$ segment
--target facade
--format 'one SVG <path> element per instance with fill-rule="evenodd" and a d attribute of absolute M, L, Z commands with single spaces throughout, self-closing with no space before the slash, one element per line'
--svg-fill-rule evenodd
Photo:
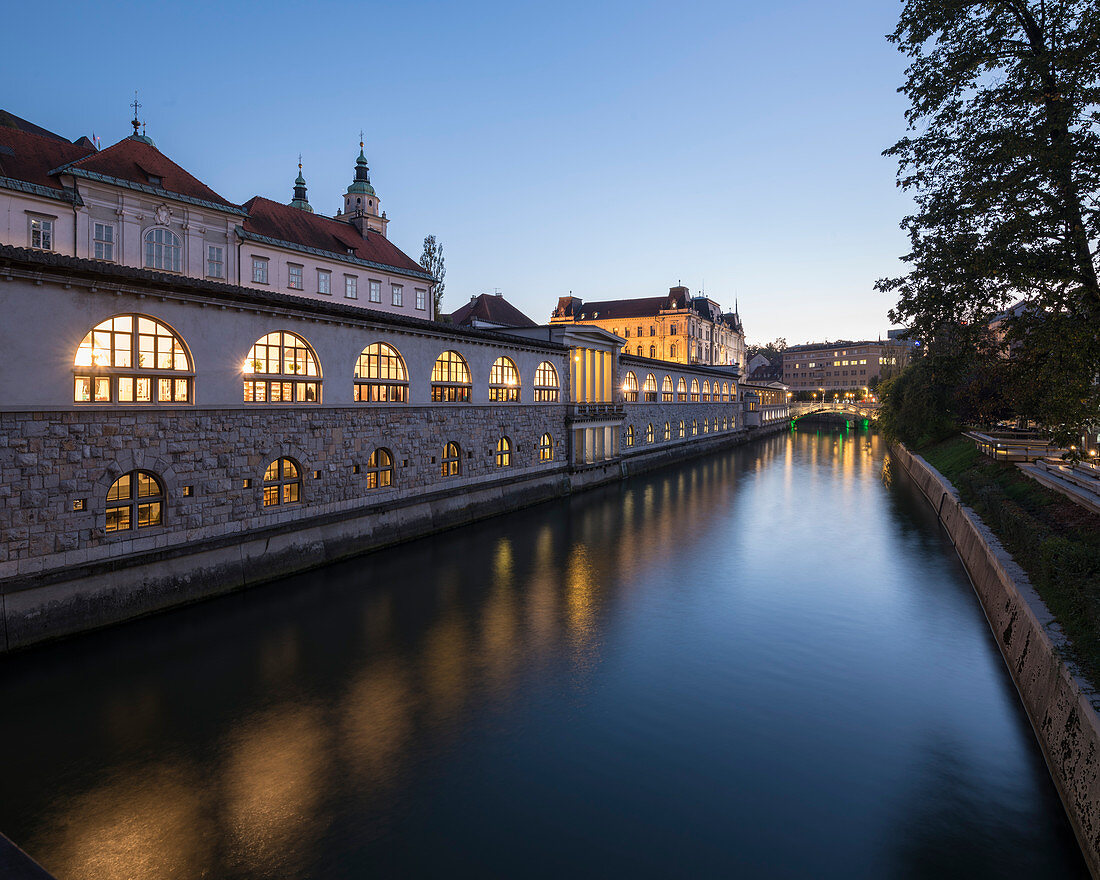
<path fill-rule="evenodd" d="M 99 151 L 87 137 L 72 142 L 18 119 L 22 125 L 0 126 L 0 242 L 46 252 L 270 291 L 432 320 L 434 278 L 387 239 L 388 219 L 372 186 L 362 143 L 341 213 L 332 219 L 313 212 L 300 166 L 291 201 L 285 205 L 256 195 L 240 206 L 221 196 L 159 151 L 151 138 L 139 133 L 136 119 L 132 136 Z"/>
<path fill-rule="evenodd" d="M 875 341 L 820 343 L 788 347 L 783 353 L 783 381 L 793 393 L 842 395 L 847 393 L 860 394 L 868 392 L 883 378 L 896 374 L 907 362 L 909 349 L 906 343 Z"/>
<path fill-rule="evenodd" d="M 744 329 L 737 311 L 724 314 L 718 304 L 706 297 L 691 297 L 687 287 L 675 286 L 663 297 L 587 302 L 572 296 L 562 297 L 551 317 L 551 324 L 582 324 L 601 327 L 624 339 L 622 353 L 678 363 L 722 366 L 735 365 L 745 373 Z"/>

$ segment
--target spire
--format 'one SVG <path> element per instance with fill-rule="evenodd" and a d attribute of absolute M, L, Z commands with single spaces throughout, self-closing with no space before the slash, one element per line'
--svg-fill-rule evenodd
<path fill-rule="evenodd" d="M 308 202 L 306 182 L 302 173 L 302 157 L 299 153 L 298 170 L 298 175 L 295 181 L 294 192 L 294 196 L 289 206 L 293 207 L 312 213 L 313 209 Z"/>
<path fill-rule="evenodd" d="M 144 128 L 144 124 L 138 117 L 138 110 L 142 105 L 138 100 L 138 94 L 135 90 L 135 98 L 131 106 L 134 111 L 134 117 L 131 121 L 134 130 L 130 138 L 147 144 L 151 146 L 155 146 L 153 140 L 146 135 Z"/>
<path fill-rule="evenodd" d="M 375 192 L 370 183 L 368 163 L 364 151 L 363 131 L 360 131 L 360 152 L 356 162 L 354 182 L 348 187 L 347 194 L 364 194 L 375 195 Z"/>

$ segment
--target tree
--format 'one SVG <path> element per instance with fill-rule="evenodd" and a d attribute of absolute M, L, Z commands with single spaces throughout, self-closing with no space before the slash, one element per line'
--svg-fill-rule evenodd
<path fill-rule="evenodd" d="M 781 359 L 782 353 L 787 347 L 787 343 L 785 338 L 780 337 L 775 340 L 764 345 L 749 345 L 746 349 L 746 362 L 754 357 L 758 354 L 763 354 L 774 365 L 781 364 Z"/>
<path fill-rule="evenodd" d="M 907 275 L 878 281 L 878 288 L 899 296 L 890 319 L 911 327 L 917 337 L 930 340 L 949 329 L 956 344 L 978 343 L 964 328 L 984 327 L 992 315 L 1014 300 L 1025 299 L 1029 306 L 1005 323 L 1014 360 L 1043 366 L 1043 380 L 1058 383 L 1057 393 L 1033 400 L 1034 414 L 1057 437 L 1067 437 L 1097 412 L 1099 401 L 1095 379 L 1100 371 L 1100 289 L 1096 243 L 1100 228 L 1100 1 L 1088 0 L 905 0 L 898 26 L 888 38 L 911 60 L 901 90 L 912 103 L 906 115 L 911 134 L 884 152 L 899 161 L 898 185 L 913 193 L 917 210 L 901 222 L 910 239 Z M 1020 380 L 1034 382 L 1039 378 L 1019 369 Z"/>
<path fill-rule="evenodd" d="M 422 254 L 419 261 L 421 266 L 434 277 L 438 280 L 433 289 L 433 316 L 439 321 L 442 304 L 442 296 L 444 288 L 444 278 L 446 274 L 443 245 L 437 241 L 434 235 L 427 235 L 424 240 Z"/>

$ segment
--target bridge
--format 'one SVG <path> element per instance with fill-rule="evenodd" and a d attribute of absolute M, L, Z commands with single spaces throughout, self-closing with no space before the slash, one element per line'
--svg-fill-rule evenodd
<path fill-rule="evenodd" d="M 805 417 L 815 415 L 829 415 L 841 417 L 846 421 L 861 419 L 872 421 L 876 419 L 879 408 L 879 403 L 858 403 L 838 400 L 832 401 L 819 401 L 791 402 L 789 406 L 791 421 L 795 422 Z"/>

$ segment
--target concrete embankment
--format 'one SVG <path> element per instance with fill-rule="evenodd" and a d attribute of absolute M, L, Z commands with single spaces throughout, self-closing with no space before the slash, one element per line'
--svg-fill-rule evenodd
<path fill-rule="evenodd" d="M 1089 699 L 1096 691 L 1065 658 L 1067 643 L 1041 598 L 1036 594 L 1027 577 L 977 515 L 962 503 L 954 487 L 921 457 L 902 447 L 892 446 L 892 455 L 929 501 L 951 539 L 969 575 L 1032 724 L 1049 769 L 1093 876 L 1100 877 L 1100 718 Z"/>

